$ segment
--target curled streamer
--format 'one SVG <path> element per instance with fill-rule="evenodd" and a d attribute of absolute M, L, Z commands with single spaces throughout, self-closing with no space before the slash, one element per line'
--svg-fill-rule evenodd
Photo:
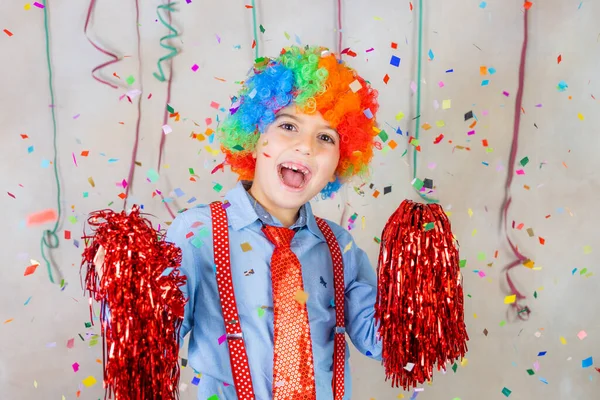
<path fill-rule="evenodd" d="M 155 72 L 153 74 L 159 81 L 163 82 L 166 80 L 162 65 L 163 62 L 171 59 L 178 54 L 178 49 L 166 43 L 163 43 L 163 41 L 173 39 L 178 37 L 179 35 L 178 31 L 168 22 L 164 19 L 160 12 L 161 9 L 169 13 L 177 11 L 174 7 L 176 3 L 172 2 L 173 3 L 162 4 L 157 7 L 157 14 L 160 21 L 171 33 L 160 38 L 160 46 L 170 51 L 170 53 L 162 57 L 158 60 L 157 65 L 159 70 L 159 74 Z"/>
<path fill-rule="evenodd" d="M 104 54 L 112 58 L 112 60 L 101 64 L 95 67 L 92 71 L 92 77 L 99 82 L 107 85 L 115 89 L 119 88 L 118 86 L 108 81 L 102 79 L 96 75 L 96 72 L 108 66 L 116 63 L 120 61 L 118 56 L 101 47 L 93 41 L 89 36 L 87 32 L 90 21 L 95 9 L 96 0 L 91 0 L 88 8 L 87 15 L 84 28 L 84 33 L 86 37 L 92 46 L 99 51 Z"/>

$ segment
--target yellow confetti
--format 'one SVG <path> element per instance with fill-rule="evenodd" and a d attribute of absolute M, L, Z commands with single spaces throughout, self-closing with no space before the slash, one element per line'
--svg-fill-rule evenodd
<path fill-rule="evenodd" d="M 565 338 L 561 336 L 560 339 L 561 343 L 564 345 L 568 344 L 567 343 L 566 339 Z"/>
<path fill-rule="evenodd" d="M 290 35 L 286 32 L 284 32 L 284 34 L 287 40 L 289 40 L 290 39 Z"/>
<path fill-rule="evenodd" d="M 376 20 L 380 21 L 383 19 L 380 17 L 376 16 L 372 17 Z"/>
<path fill-rule="evenodd" d="M 527 260 L 522 264 L 526 267 L 532 269 L 534 267 L 535 263 L 531 260 Z"/>
<path fill-rule="evenodd" d="M 302 290 L 298 290 L 295 295 L 294 298 L 297 302 L 303 305 L 305 304 L 308 298 L 308 293 Z"/>
<path fill-rule="evenodd" d="M 584 120 L 584 116 L 580 113 L 578 113 L 578 118 L 583 121 Z"/>
<path fill-rule="evenodd" d="M 251 245 L 247 242 L 245 242 L 240 245 L 243 251 L 244 252 L 251 251 L 252 249 Z"/>
<path fill-rule="evenodd" d="M 436 121 L 436 126 L 439 127 L 443 127 L 445 126 L 445 122 L 442 120 L 438 120 L 440 121 Z"/>
<path fill-rule="evenodd" d="M 37 388 L 38 386 L 37 380 L 36 382 L 34 379 L 34 387 Z"/>
<path fill-rule="evenodd" d="M 362 230 L 364 230 L 366 226 L 366 221 L 365 216 L 362 216 L 361 220 L 362 226 Z"/>
<path fill-rule="evenodd" d="M 469 208 L 468 211 L 469 217 L 472 217 L 473 216 L 473 212 L 472 209 Z"/>
<path fill-rule="evenodd" d="M 473 229 L 472 234 L 472 236 L 475 236 L 477 233 L 477 229 Z"/>
<path fill-rule="evenodd" d="M 451 99 L 446 99 L 448 100 L 443 100 L 442 105 L 442 107 L 444 110 L 452 108 L 451 107 Z"/>
<path fill-rule="evenodd" d="M 399 121 L 403 119 L 405 115 L 403 112 L 399 112 L 395 117 L 397 121 L 398 120 Z"/>
<path fill-rule="evenodd" d="M 474 312 L 473 316 L 476 320 L 477 317 L 477 314 L 475 313 Z"/>
<path fill-rule="evenodd" d="M 587 245 L 585 246 L 584 247 L 584 254 L 589 254 L 593 251 L 592 250 L 591 246 Z"/>
<path fill-rule="evenodd" d="M 467 358 L 463 358 L 461 361 L 461 365 L 462 367 L 466 367 L 468 364 L 468 360 Z"/>
<path fill-rule="evenodd" d="M 515 302 L 516 302 L 516 295 L 508 295 L 510 296 L 506 296 L 504 300 L 504 304 L 511 304 Z"/>
<path fill-rule="evenodd" d="M 24 5 L 24 9 L 27 10 L 29 10 L 31 8 L 31 4 L 27 3 Z"/>
<path fill-rule="evenodd" d="M 97 383 L 96 379 L 92 376 L 89 376 L 82 381 L 82 382 L 86 387 L 90 387 L 96 384 Z"/>
<path fill-rule="evenodd" d="M 352 248 L 352 241 L 350 241 L 345 247 L 343 252 L 344 254 Z"/>
<path fill-rule="evenodd" d="M 219 151 L 217 150 L 213 150 L 210 146 L 206 145 L 205 148 L 205 150 L 212 154 L 214 156 L 218 155 L 219 153 Z"/>
<path fill-rule="evenodd" d="M 92 177 L 90 177 L 89 176 L 88 181 L 92 187 L 95 187 L 95 183 Z"/>

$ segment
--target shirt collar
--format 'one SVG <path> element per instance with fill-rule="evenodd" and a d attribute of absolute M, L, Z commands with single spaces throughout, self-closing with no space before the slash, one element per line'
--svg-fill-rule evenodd
<path fill-rule="evenodd" d="M 225 199 L 230 205 L 227 209 L 229 223 L 234 230 L 240 230 L 258 220 L 265 224 L 274 225 L 278 225 L 270 214 L 257 202 L 252 197 L 247 191 L 251 185 L 251 181 L 239 181 L 234 188 L 226 194 Z M 291 227 L 302 227 L 306 226 L 308 230 L 323 241 L 325 241 L 325 237 L 317 225 L 316 220 L 309 202 L 306 202 L 300 209 L 300 215 L 298 221 Z"/>

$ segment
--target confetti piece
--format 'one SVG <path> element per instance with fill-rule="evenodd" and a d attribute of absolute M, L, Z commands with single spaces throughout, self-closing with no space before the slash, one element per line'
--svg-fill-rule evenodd
<path fill-rule="evenodd" d="M 147 178 L 149 179 L 151 183 L 154 183 L 158 181 L 159 177 L 159 175 L 157 171 L 153 169 L 149 169 L 146 174 Z"/>
<path fill-rule="evenodd" d="M 508 295 L 510 296 L 506 296 L 504 300 L 504 304 L 511 304 L 515 302 L 516 302 L 516 295 Z"/>
<path fill-rule="evenodd" d="M 390 62 L 391 65 L 397 67 L 399 67 L 401 60 L 400 58 L 394 55 L 392 55 Z"/>
<path fill-rule="evenodd" d="M 560 338 L 560 342 L 564 345 L 568 344 L 567 343 L 566 339 L 565 338 L 561 336 Z"/>
<path fill-rule="evenodd" d="M 585 245 L 583 250 L 586 255 L 591 253 L 592 251 L 592 250 L 591 246 L 587 245 Z"/>
<path fill-rule="evenodd" d="M 557 63 L 560 64 L 562 60 L 562 55 L 559 55 L 557 58 Z"/>
<path fill-rule="evenodd" d="M 578 113 L 578 119 L 583 121 L 584 120 L 584 116 L 580 113 Z"/>
<path fill-rule="evenodd" d="M 79 364 L 77 363 L 73 363 L 72 366 L 72 368 L 74 372 L 78 372 L 79 368 Z"/>
<path fill-rule="evenodd" d="M 243 244 L 242 242 L 240 246 L 243 252 L 247 252 L 252 250 L 252 249 L 251 245 L 247 242 L 244 242 Z"/>
<path fill-rule="evenodd" d="M 27 223 L 26 221 L 27 226 L 38 225 L 49 222 L 55 222 L 58 217 L 55 209 L 48 209 L 36 213 L 30 214 L 27 218 Z"/>
<path fill-rule="evenodd" d="M 72 348 L 74 347 L 74 338 L 72 338 L 68 340 L 67 344 L 67 348 L 71 349 Z"/>
<path fill-rule="evenodd" d="M 36 270 L 39 265 L 39 262 L 38 264 L 34 264 L 29 266 L 25 269 L 24 276 L 32 275 Z"/>
<path fill-rule="evenodd" d="M 362 88 L 362 87 L 359 81 L 358 80 L 354 80 L 349 86 L 351 90 L 355 93 Z"/>
<path fill-rule="evenodd" d="M 82 381 L 82 382 L 86 387 L 90 387 L 96 384 L 97 381 L 96 380 L 93 376 L 89 376 Z"/>
<path fill-rule="evenodd" d="M 428 53 L 429 59 L 432 60 L 434 59 L 434 54 L 432 50 L 430 49 Z"/>
<path fill-rule="evenodd" d="M 172 132 L 172 128 L 168 125 L 163 125 L 162 128 L 163 132 L 165 135 L 170 133 Z"/>
<path fill-rule="evenodd" d="M 2 30 L 4 31 L 4 33 L 10 37 L 13 36 L 13 33 L 7 29 Z"/>
<path fill-rule="evenodd" d="M 295 295 L 294 298 L 297 302 L 303 305 L 305 304 L 308 298 L 308 293 L 302 290 L 298 290 Z"/>
<path fill-rule="evenodd" d="M 443 110 L 450 109 L 451 107 L 451 99 L 446 99 L 448 100 L 443 100 L 442 104 L 442 108 Z"/>
<path fill-rule="evenodd" d="M 131 75 L 126 78 L 126 82 L 128 85 L 132 85 L 135 81 L 135 77 L 134 79 L 133 75 Z"/>
<path fill-rule="evenodd" d="M 33 5 L 41 9 L 44 9 L 45 7 L 44 5 L 37 2 L 34 2 Z"/>
<path fill-rule="evenodd" d="M 199 66 L 196 64 L 194 64 L 191 68 L 192 71 L 195 72 L 199 69 Z"/>
<path fill-rule="evenodd" d="M 525 1 L 524 6 L 525 9 L 530 9 L 532 7 L 533 3 L 529 1 Z"/>
<path fill-rule="evenodd" d="M 591 356 L 587 358 L 583 360 L 582 361 L 582 368 L 587 368 L 593 365 L 593 359 Z"/>
<path fill-rule="evenodd" d="M 512 392 L 512 391 L 505 387 L 502 390 L 502 394 L 503 394 L 507 397 L 509 397 Z"/>
<path fill-rule="evenodd" d="M 578 335 L 577 335 L 580 340 L 584 340 L 587 336 L 587 333 L 583 330 L 579 332 Z"/>
<path fill-rule="evenodd" d="M 352 241 L 350 241 L 345 247 L 343 252 L 344 254 L 352 248 Z"/>

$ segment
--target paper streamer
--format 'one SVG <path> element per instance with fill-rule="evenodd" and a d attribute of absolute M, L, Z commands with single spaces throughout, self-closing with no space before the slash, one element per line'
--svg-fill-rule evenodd
<path fill-rule="evenodd" d="M 48 82 L 51 104 L 50 108 L 51 112 L 53 129 L 53 169 L 57 190 L 57 198 L 56 198 L 58 213 L 52 230 L 44 230 L 41 242 L 40 248 L 42 256 L 46 264 L 50 281 L 55 284 L 49 259 L 45 255 L 45 248 L 52 249 L 59 247 L 59 239 L 56 233 L 59 227 L 61 220 L 62 213 L 61 200 L 61 188 L 58 171 L 57 154 L 57 126 L 55 108 L 55 101 L 53 79 L 53 72 L 51 63 L 50 44 L 49 26 L 48 19 L 48 6 L 46 0 L 42 0 L 44 20 L 45 46 L 47 68 L 48 72 Z"/>
<path fill-rule="evenodd" d="M 126 195 L 124 199 L 123 210 L 126 210 L 130 191 L 133 185 L 133 178 L 136 164 L 135 163 L 137 157 L 137 153 L 139 145 L 141 120 L 142 116 L 142 108 L 141 104 L 142 98 L 140 94 L 137 98 L 137 118 L 136 125 L 134 146 L 132 150 L 132 156 L 128 175 L 126 191 Z M 140 22 L 140 17 L 139 0 L 135 0 L 136 12 L 136 26 L 137 46 L 138 68 L 138 73 L 140 77 L 140 86 L 139 90 L 143 94 L 143 81 L 141 78 L 143 76 L 141 50 L 141 38 L 139 20 Z"/>
<path fill-rule="evenodd" d="M 527 320 L 531 312 L 528 306 L 521 306 L 519 300 L 523 300 L 527 297 L 518 291 L 510 275 L 510 270 L 520 265 L 529 259 L 521 254 L 511 240 L 509 235 L 507 217 L 508 211 L 512 200 L 510 189 L 513 177 L 515 173 L 514 170 L 518 148 L 518 143 L 520 127 L 521 111 L 522 107 L 525 76 L 526 57 L 526 53 L 528 41 L 528 8 L 524 8 L 524 37 L 521 52 L 521 56 L 519 68 L 519 74 L 518 89 L 516 97 L 513 130 L 513 136 L 508 166 L 508 171 L 505 186 L 505 194 L 503 203 L 501 209 L 501 217 L 504 221 L 504 229 L 508 243 L 516 259 L 503 269 L 506 275 L 506 280 L 512 295 L 516 296 L 516 301 L 510 304 L 520 320 Z"/>
<path fill-rule="evenodd" d="M 252 5 L 253 26 L 253 32 L 255 47 L 255 59 L 258 59 L 260 54 L 259 49 L 259 41 L 257 35 L 256 11 L 255 1 L 256 0 L 252 0 L 251 6 Z"/>
<path fill-rule="evenodd" d="M 422 59 L 423 55 L 422 52 L 423 30 L 423 4 L 422 0 L 419 0 L 418 12 L 419 14 L 418 39 L 418 45 L 417 60 L 418 64 L 417 71 L 417 93 L 416 116 L 415 139 L 419 140 L 421 108 L 421 93 Z M 413 145 L 413 180 L 417 178 L 418 161 L 417 148 Z M 423 199 L 428 203 L 438 203 L 438 200 L 430 198 L 419 190 L 415 189 L 421 198 Z"/>
<path fill-rule="evenodd" d="M 160 21 L 171 33 L 165 36 L 160 39 L 160 46 L 170 51 L 170 53 L 162 57 L 158 60 L 157 64 L 160 74 L 154 73 L 153 74 L 159 81 L 163 82 L 166 80 L 164 72 L 162 67 L 162 63 L 167 60 L 170 60 L 178 54 L 178 49 L 166 43 L 163 43 L 163 41 L 172 39 L 177 38 L 179 34 L 175 28 L 168 22 L 164 19 L 160 12 L 161 9 L 166 10 L 168 13 L 176 11 L 174 8 L 175 3 L 168 3 L 157 6 L 157 14 Z"/>
<path fill-rule="evenodd" d="M 115 89 L 118 89 L 118 86 L 111 82 L 102 79 L 96 75 L 96 72 L 108 66 L 116 63 L 120 61 L 118 56 L 101 47 L 93 41 L 89 36 L 87 32 L 90 21 L 95 9 L 96 0 L 91 0 L 88 8 L 87 15 L 84 28 L 84 33 L 86 37 L 92 46 L 99 51 L 104 54 L 112 58 L 112 60 L 106 62 L 95 67 L 92 71 L 92 77 L 99 82 L 109 86 Z"/>
<path fill-rule="evenodd" d="M 342 17 L 341 19 L 342 11 L 342 7 L 341 0 L 337 0 L 337 4 L 338 30 L 338 44 L 337 51 L 339 59 L 341 60 L 342 44 Z"/>

